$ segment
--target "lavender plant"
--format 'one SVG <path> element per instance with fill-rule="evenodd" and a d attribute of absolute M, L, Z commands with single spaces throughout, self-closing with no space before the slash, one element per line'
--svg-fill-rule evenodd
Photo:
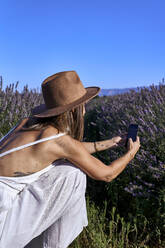
<path fill-rule="evenodd" d="M 17 90 L 18 86 L 18 82 L 14 85 L 15 84 L 11 84 L 4 89 L 6 90 L 3 90 L 3 80 L 1 76 L 0 78 L 0 135 L 1 137 L 10 130 L 10 128 L 16 124 L 19 120 L 28 117 L 31 113 L 31 108 L 42 103 L 43 103 L 43 98 L 40 92 L 35 89 L 29 90 L 27 85 L 25 86 L 24 87 L 22 92 L 21 93 Z"/>
<path fill-rule="evenodd" d="M 101 183 L 99 186 L 94 182 L 90 180 L 88 185 L 89 193 L 94 200 L 99 204 L 98 199 L 98 193 L 101 197 L 101 200 L 107 199 L 111 207 L 115 205 L 123 216 L 128 219 L 127 211 L 129 214 L 129 218 L 141 214 L 147 217 L 148 221 L 148 228 L 153 234 L 152 238 L 157 240 L 164 239 L 165 223 L 165 85 L 160 83 L 159 86 L 152 85 L 148 88 L 142 88 L 137 92 L 133 91 L 122 95 L 103 97 L 97 99 L 97 104 L 93 102 L 93 108 L 91 111 L 91 115 L 88 113 L 86 125 L 86 140 L 94 139 L 96 138 L 101 140 L 111 138 L 116 135 L 122 135 L 127 132 L 127 129 L 130 123 L 135 123 L 139 124 L 139 134 L 141 141 L 141 146 L 140 150 L 136 156 L 127 167 L 125 171 L 116 179 L 112 183 L 108 184 Z M 102 152 L 96 155 L 96 156 L 107 164 L 114 160 L 125 152 L 125 148 L 121 147 L 119 149 L 115 149 Z"/>

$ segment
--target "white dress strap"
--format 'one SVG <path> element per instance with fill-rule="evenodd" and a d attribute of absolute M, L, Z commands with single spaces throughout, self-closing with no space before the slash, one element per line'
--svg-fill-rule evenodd
<path fill-rule="evenodd" d="M 51 136 L 38 140 L 35 141 L 21 146 L 14 148 L 11 149 L 0 154 L 0 157 L 2 157 L 12 152 L 17 151 L 22 149 L 33 145 L 36 144 L 49 140 L 54 139 L 52 138 L 57 138 L 66 134 L 67 133 L 59 133 L 59 134 Z"/>

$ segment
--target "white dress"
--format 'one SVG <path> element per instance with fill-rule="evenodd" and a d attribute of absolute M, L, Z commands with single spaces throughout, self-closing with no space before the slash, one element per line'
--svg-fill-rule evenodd
<path fill-rule="evenodd" d="M 86 186 L 86 174 L 69 161 L 64 159 L 61 159 L 54 162 L 42 170 L 27 176 L 15 177 L 6 177 L 0 176 L 0 248 L 22 248 L 26 246 L 26 248 L 67 248 L 72 241 L 78 236 L 83 229 L 83 227 L 88 225 L 85 196 Z M 64 135 L 66 133 L 62 133 L 33 142 L 10 150 L 4 153 L 0 154 L 0 157 L 4 156 L 9 153 L 22 149 L 28 146 Z"/>

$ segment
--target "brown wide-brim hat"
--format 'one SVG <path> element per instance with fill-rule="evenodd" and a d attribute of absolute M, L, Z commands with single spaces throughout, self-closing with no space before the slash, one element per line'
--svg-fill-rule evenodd
<path fill-rule="evenodd" d="M 45 104 L 42 104 L 32 109 L 32 116 L 38 117 L 39 118 L 43 118 L 55 116 L 65 112 L 82 104 L 88 101 L 98 95 L 100 88 L 95 86 L 91 87 L 84 88 L 84 87 L 78 75 L 75 71 L 63 71 L 50 76 L 43 81 L 42 86 L 42 91 Z"/>

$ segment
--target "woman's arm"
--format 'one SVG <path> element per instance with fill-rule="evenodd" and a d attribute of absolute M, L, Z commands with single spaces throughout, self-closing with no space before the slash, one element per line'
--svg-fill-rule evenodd
<path fill-rule="evenodd" d="M 121 141 L 121 137 L 117 136 L 107 140 L 102 141 L 90 142 L 81 142 L 82 144 L 89 153 L 92 154 L 96 152 L 102 151 L 113 147 L 116 147 L 119 142 Z"/>
<path fill-rule="evenodd" d="M 90 154 L 85 148 L 82 144 L 82 143 L 68 135 L 64 135 L 62 141 L 58 143 L 60 144 L 59 150 L 61 154 L 60 155 L 60 156 L 69 160 L 78 167 L 86 173 L 87 175 L 96 180 L 99 180 L 109 182 L 111 181 L 121 173 L 129 162 L 132 160 L 139 149 L 140 145 L 139 137 L 138 137 L 136 142 L 133 142 L 132 139 L 129 139 L 128 146 L 128 151 L 121 157 L 114 161 L 109 165 L 108 166 L 103 163 L 103 162 L 91 155 Z"/>

